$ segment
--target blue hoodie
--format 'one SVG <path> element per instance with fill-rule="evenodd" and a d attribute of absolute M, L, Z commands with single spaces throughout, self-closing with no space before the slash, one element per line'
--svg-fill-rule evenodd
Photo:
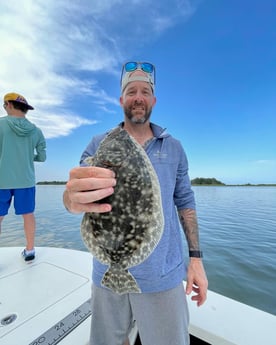
<path fill-rule="evenodd" d="M 164 231 L 161 240 L 157 246 L 147 259 L 140 264 L 129 269 L 131 273 L 135 278 L 142 292 L 147 293 L 163 291 L 173 288 L 179 285 L 186 278 L 185 252 L 188 248 L 185 244 L 185 237 L 183 231 L 180 226 L 177 211 L 188 208 L 195 209 L 195 201 L 188 174 L 188 162 L 184 151 L 180 142 L 167 133 L 164 129 L 152 123 L 151 126 L 154 136 L 154 140 L 147 146 L 146 151 L 157 174 L 160 184 L 163 210 L 165 222 Z M 93 258 L 93 272 L 92 277 L 93 281 L 97 286 L 101 286 L 101 280 L 108 266 L 102 264 L 95 258 Z M 101 140 L 108 134 L 106 133 L 93 138 L 82 155 L 80 164 L 84 166 L 83 162 L 86 157 L 94 155 Z"/>
<path fill-rule="evenodd" d="M 46 160 L 46 144 L 45 139 L 40 129 L 35 126 L 35 125 L 25 118 L 13 116 L 6 116 L 4 117 L 0 117 L 0 189 L 6 189 L 29 188 L 35 186 L 35 180 L 34 161 L 43 162 Z"/>

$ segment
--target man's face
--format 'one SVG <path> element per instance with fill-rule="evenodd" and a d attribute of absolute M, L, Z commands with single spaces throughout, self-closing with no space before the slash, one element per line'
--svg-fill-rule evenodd
<path fill-rule="evenodd" d="M 156 102 L 156 99 L 154 95 L 151 87 L 149 83 L 142 81 L 131 81 L 126 87 L 121 97 L 120 98 L 120 102 L 125 114 L 126 118 L 130 120 L 132 123 L 141 124 L 145 123 L 149 120 L 152 110 L 152 109 Z M 136 71 L 131 75 L 144 75 L 144 72 L 140 71 Z"/>

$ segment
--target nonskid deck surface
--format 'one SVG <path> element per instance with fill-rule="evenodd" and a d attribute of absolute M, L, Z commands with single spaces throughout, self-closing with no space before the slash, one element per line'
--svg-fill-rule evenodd
<path fill-rule="evenodd" d="M 9 345 L 18 343 L 19 338 L 22 345 L 28 345 L 43 334 L 47 330 L 54 326 L 61 328 L 60 320 L 62 320 L 69 314 L 76 309 L 91 297 L 91 255 L 85 252 L 56 248 L 47 248 L 42 247 L 36 248 L 36 259 L 30 263 L 26 263 L 20 256 L 21 248 L 1 248 L 0 277 L 0 341 L 1 345 Z M 87 318 L 77 327 L 75 331 L 68 334 L 60 344 L 73 344 L 76 340 L 81 344 L 88 344 L 89 334 L 90 318 Z M 43 341 L 42 344 L 48 344 Z"/>

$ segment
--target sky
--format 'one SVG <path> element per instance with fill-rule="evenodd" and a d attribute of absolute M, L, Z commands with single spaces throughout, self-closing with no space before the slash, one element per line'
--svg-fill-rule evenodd
<path fill-rule="evenodd" d="M 170 134 L 181 141 L 188 158 L 190 178 L 203 177 L 215 178 L 226 184 L 245 184 L 276 183 L 276 0 L 127 0 L 58 0 L 0 0 L 0 94 L 2 98 L 8 92 L 21 93 L 36 110 L 27 113 L 27 118 L 41 128 L 47 141 L 47 159 L 45 163 L 35 163 L 37 181 L 66 181 L 72 168 L 79 165 L 79 158 L 93 136 L 104 132 L 122 122 L 123 114 L 119 103 L 121 66 L 128 61 L 150 61 L 156 66 L 156 92 L 157 102 L 151 116 L 151 121 L 167 129 Z M 6 116 L 3 107 L 0 116 Z"/>

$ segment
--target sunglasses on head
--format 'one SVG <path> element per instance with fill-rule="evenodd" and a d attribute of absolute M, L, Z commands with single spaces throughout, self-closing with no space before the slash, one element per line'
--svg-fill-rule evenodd
<path fill-rule="evenodd" d="M 150 63 L 146 62 L 127 62 L 123 67 L 123 68 L 125 71 L 126 72 L 130 72 L 134 71 L 138 69 L 140 69 L 145 72 L 148 73 L 153 73 L 155 69 L 154 65 Z"/>
<path fill-rule="evenodd" d="M 155 78 L 156 80 L 155 73 L 155 67 L 153 64 L 146 62 L 128 62 L 123 65 L 121 76 L 121 83 L 122 85 L 122 80 L 125 73 L 128 72 L 132 72 L 138 69 L 138 70 L 142 70 L 142 71 L 151 75 L 154 85 L 155 83 Z"/>

